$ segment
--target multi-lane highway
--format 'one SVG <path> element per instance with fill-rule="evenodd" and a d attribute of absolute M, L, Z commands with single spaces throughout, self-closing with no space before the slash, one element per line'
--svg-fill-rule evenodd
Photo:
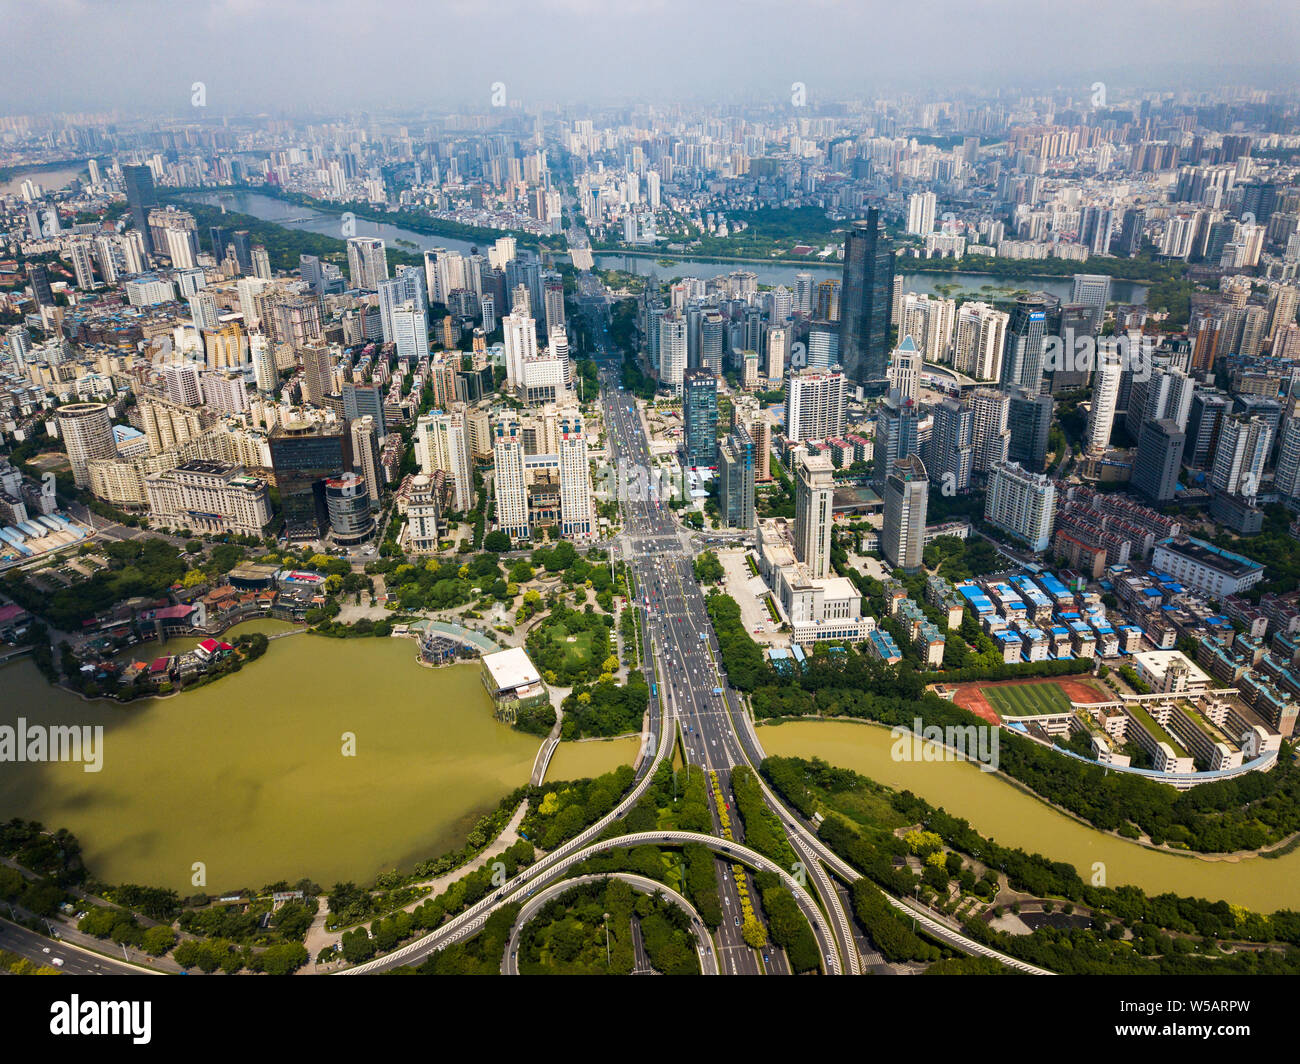
<path fill-rule="evenodd" d="M 732 861 L 777 873 L 794 896 L 813 929 L 827 974 L 862 972 L 853 925 L 828 870 L 849 884 L 861 876 L 822 843 L 811 826 L 786 809 L 759 778 L 764 799 L 786 828 L 799 860 L 793 869 L 783 869 L 745 847 L 737 817 L 729 815 L 734 838 L 725 840 L 711 792 L 714 836 L 672 831 L 598 841 L 605 828 L 631 810 L 679 737 L 688 761 L 716 777 L 726 808 L 732 805 L 731 769 L 747 764 L 757 769 L 764 756 L 752 724 L 719 666 L 719 652 L 702 594 L 694 578 L 692 536 L 679 528 L 653 483 L 646 429 L 633 399 L 620 389 L 617 369 L 622 357 L 610 352 L 606 322 L 609 305 L 584 272 L 580 277 L 580 306 L 589 319 L 595 339 L 609 456 L 626 475 L 619 491 L 625 524 L 613 547 L 628 565 L 652 682 L 650 756 L 642 759 L 636 784 L 612 812 L 437 930 L 387 955 L 339 973 L 364 974 L 419 962 L 432 952 L 476 933 L 497 906 L 528 902 L 530 898 L 595 853 L 618 845 L 699 843 L 713 849 L 724 916 L 715 941 L 721 974 L 788 973 L 787 959 L 770 945 L 760 952 L 743 942 L 740 898 Z M 1035 974 L 1051 974 L 990 950 L 892 897 L 889 901 L 949 945 L 969 953 L 992 956 L 1017 969 Z M 805 887 L 810 881 L 821 907 Z"/>

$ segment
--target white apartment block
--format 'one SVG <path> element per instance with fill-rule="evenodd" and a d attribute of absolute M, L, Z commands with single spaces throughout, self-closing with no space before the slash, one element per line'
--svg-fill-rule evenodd
<path fill-rule="evenodd" d="M 805 370 L 789 373 L 786 389 L 786 437 L 793 442 L 834 438 L 844 434 L 846 420 L 844 375 L 840 372 Z"/>
<path fill-rule="evenodd" d="M 989 477 L 986 496 L 985 519 L 1038 552 L 1045 551 L 1049 546 L 1054 525 L 1056 506 L 1056 485 L 1044 475 L 1027 472 L 1014 462 L 1001 462 L 993 467 Z"/>

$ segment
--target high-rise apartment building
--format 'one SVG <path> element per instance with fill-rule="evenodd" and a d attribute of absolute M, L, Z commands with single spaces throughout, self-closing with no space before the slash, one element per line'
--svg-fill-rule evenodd
<path fill-rule="evenodd" d="M 466 407 L 458 402 L 450 410 L 433 412 L 422 415 L 417 419 L 415 441 L 415 455 L 423 474 L 429 476 L 438 470 L 442 470 L 453 489 L 451 506 L 458 512 L 464 513 L 474 508 L 475 500 L 472 463 Z"/>
<path fill-rule="evenodd" d="M 1015 462 L 997 463 L 990 474 L 986 493 L 985 520 L 1026 544 L 1035 552 L 1046 551 L 1050 544 L 1056 512 L 1056 484 L 1044 475 L 1028 472 Z"/>
<path fill-rule="evenodd" d="M 886 560 L 893 566 L 909 573 L 918 571 L 922 567 L 929 482 L 925 466 L 919 456 L 911 455 L 894 463 L 885 485 L 882 529 L 880 535 L 881 550 Z"/>
<path fill-rule="evenodd" d="M 93 460 L 115 458 L 117 453 L 108 406 L 96 403 L 70 403 L 56 409 L 55 420 L 67 453 L 74 481 L 79 488 L 89 488 L 88 463 Z"/>
<path fill-rule="evenodd" d="M 845 377 L 842 372 L 805 369 L 789 373 L 786 383 L 786 438 L 793 442 L 833 438 L 843 435 L 846 420 Z"/>
<path fill-rule="evenodd" d="M 371 291 L 378 291 L 380 282 L 388 279 L 389 275 L 384 240 L 368 237 L 350 237 L 347 241 L 347 252 L 350 283 L 353 288 Z"/>
<path fill-rule="evenodd" d="M 999 381 L 1009 315 L 983 302 L 966 302 L 957 311 L 953 344 L 952 365 L 955 370 L 977 380 L 984 381 Z"/>
<path fill-rule="evenodd" d="M 1122 360 L 1116 355 L 1108 354 L 1103 356 L 1097 369 L 1087 425 L 1085 452 L 1091 455 L 1100 455 L 1109 449 L 1123 369 Z"/>
<path fill-rule="evenodd" d="M 933 412 L 933 428 L 927 445 L 923 449 L 927 456 L 925 464 L 930 477 L 946 492 L 965 492 L 971 487 L 974 459 L 974 437 L 975 419 L 974 412 L 969 402 L 950 397 L 935 406 Z"/>

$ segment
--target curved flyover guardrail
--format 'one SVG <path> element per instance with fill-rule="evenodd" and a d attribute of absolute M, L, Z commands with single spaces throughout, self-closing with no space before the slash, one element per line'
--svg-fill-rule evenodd
<path fill-rule="evenodd" d="M 336 975 L 354 975 L 367 974 L 411 963 L 478 930 L 497 906 L 524 886 L 562 863 L 572 853 L 582 849 L 611 824 L 623 817 L 640 798 L 652 780 L 661 762 L 668 757 L 673 746 L 667 739 L 673 725 L 672 714 L 665 702 L 660 718 L 662 725 L 654 756 L 648 770 L 614 809 L 574 838 L 519 873 L 504 886 L 432 932 L 390 953 L 336 973 Z"/>
<path fill-rule="evenodd" d="M 697 911 L 686 898 L 666 885 L 650 878 L 626 872 L 607 872 L 581 876 L 556 882 L 537 893 L 523 906 L 512 929 L 504 951 L 501 969 L 502 975 L 518 975 L 517 946 L 524 927 L 546 903 L 570 889 L 581 884 L 616 879 L 626 882 L 636 891 L 653 896 L 659 893 L 687 913 L 691 920 L 691 930 L 697 945 L 702 975 L 719 975 L 720 971 L 714 943 Z"/>

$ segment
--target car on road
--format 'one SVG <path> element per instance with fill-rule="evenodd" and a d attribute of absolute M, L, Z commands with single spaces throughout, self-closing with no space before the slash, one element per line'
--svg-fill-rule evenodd
<path fill-rule="evenodd" d="M 734 919 L 735 926 L 740 926 L 740 919 L 737 915 Z"/>

